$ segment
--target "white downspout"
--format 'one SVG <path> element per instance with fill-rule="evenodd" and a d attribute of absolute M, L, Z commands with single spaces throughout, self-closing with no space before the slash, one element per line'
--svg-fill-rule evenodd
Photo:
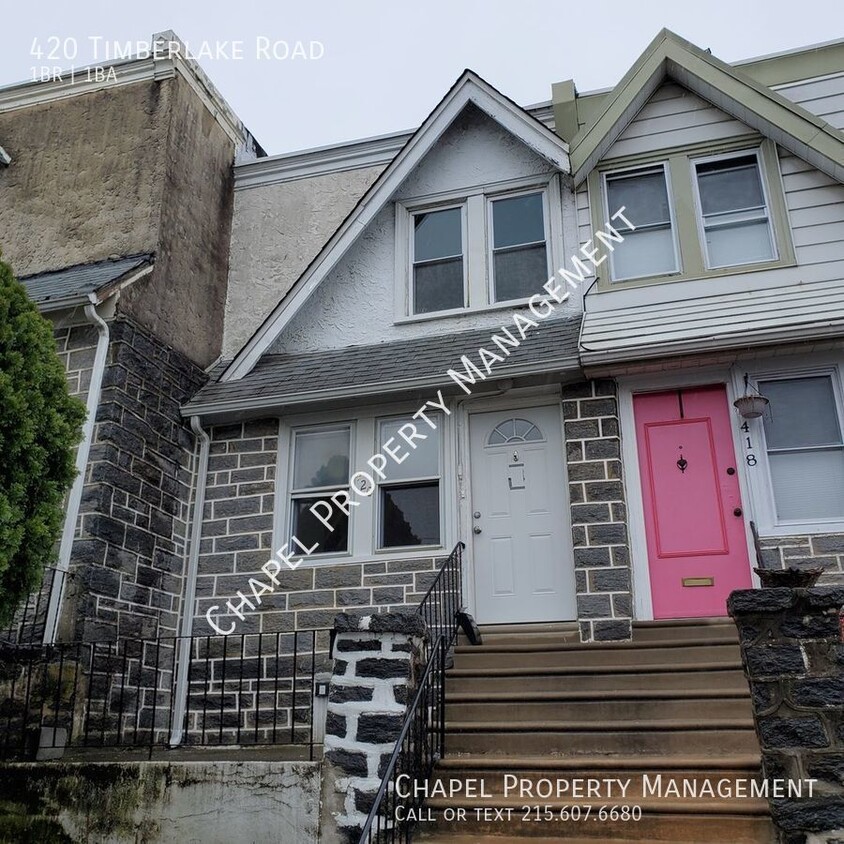
<path fill-rule="evenodd" d="M 96 352 L 87 395 L 86 407 L 87 415 L 82 430 L 82 437 L 76 453 L 76 476 L 67 499 L 67 509 L 60 544 L 55 576 L 61 577 L 58 589 L 52 587 L 46 617 L 43 644 L 53 644 L 56 639 L 61 608 L 66 582 L 85 482 L 85 476 L 93 436 L 110 338 L 109 326 L 96 311 L 97 301 L 94 295 L 89 294 L 91 304 L 85 305 L 84 312 L 90 323 L 96 326 L 98 333 Z"/>
<path fill-rule="evenodd" d="M 197 477 L 189 551 L 182 606 L 177 653 L 177 671 L 171 735 L 169 745 L 174 748 L 182 743 L 184 731 L 183 727 L 187 702 L 189 679 L 188 672 L 190 661 L 191 640 L 200 548 L 205 501 L 210 447 L 210 435 L 201 427 L 200 417 L 192 415 L 190 425 L 200 444 Z"/>

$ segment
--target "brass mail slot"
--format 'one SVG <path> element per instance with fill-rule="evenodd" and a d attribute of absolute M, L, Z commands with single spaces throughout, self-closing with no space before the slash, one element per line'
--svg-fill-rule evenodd
<path fill-rule="evenodd" d="M 688 577 L 682 579 L 682 585 L 685 587 L 709 587 L 714 586 L 714 577 Z"/>

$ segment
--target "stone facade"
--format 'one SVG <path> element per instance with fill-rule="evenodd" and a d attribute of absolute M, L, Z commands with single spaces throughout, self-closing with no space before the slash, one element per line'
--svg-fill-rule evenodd
<path fill-rule="evenodd" d="M 798 783 L 814 780 L 811 794 L 804 790 L 802 797 L 770 797 L 772 815 L 784 844 L 835 844 L 844 838 L 844 648 L 840 615 L 844 601 L 844 587 L 816 587 L 807 589 L 784 588 L 737 591 L 730 596 L 728 608 L 739 629 L 743 662 L 751 690 L 757 731 L 763 754 L 763 768 L 766 781 L 786 780 Z"/>
<path fill-rule="evenodd" d="M 766 568 L 787 568 L 792 566 L 800 568 L 823 568 L 824 572 L 820 582 L 828 585 L 839 584 L 844 585 L 844 534 L 821 534 L 819 535 L 783 537 L 769 537 L 761 539 L 763 561 Z"/>
<path fill-rule="evenodd" d="M 71 320 L 68 324 L 59 324 L 54 327 L 54 335 L 59 356 L 64 365 L 70 393 L 84 402 L 87 398 L 98 342 L 98 332 L 95 326 L 86 321 Z"/>
<path fill-rule="evenodd" d="M 630 558 L 627 527 L 627 513 L 622 475 L 617 397 L 613 381 L 599 380 L 562 386 L 566 451 L 578 608 L 582 641 L 626 639 L 631 637 L 632 602 Z"/>
<path fill-rule="evenodd" d="M 107 641 L 119 639 L 176 635 L 178 625 L 194 451 L 193 435 L 180 414 L 180 406 L 203 382 L 204 374 L 176 351 L 163 345 L 145 330 L 121 318 L 111 324 L 111 340 L 83 494 L 78 527 L 70 563 L 70 574 L 60 631 L 60 638 Z"/>
<path fill-rule="evenodd" d="M 415 614 L 392 614 L 364 617 L 342 614 L 336 620 L 335 661 L 330 686 L 326 725 L 323 785 L 322 841 L 326 844 L 357 841 L 389 764 L 417 679 L 425 637 L 425 622 Z"/>
<path fill-rule="evenodd" d="M 276 589 L 265 597 L 257 611 L 248 610 L 243 621 L 226 609 L 228 600 L 239 605 L 238 590 L 250 597 L 249 577 L 266 578 L 259 570 L 273 552 L 274 521 L 277 517 L 275 499 L 278 450 L 278 420 L 272 419 L 212 428 L 204 517 L 202 526 L 194 633 L 198 635 L 214 634 L 205 617 L 209 608 L 218 607 L 213 613 L 224 630 L 234 621 L 238 633 L 270 633 L 330 627 L 338 611 L 349 609 L 361 614 L 398 611 L 416 606 L 432 582 L 442 558 L 432 556 L 418 559 L 308 565 L 280 572 Z"/>

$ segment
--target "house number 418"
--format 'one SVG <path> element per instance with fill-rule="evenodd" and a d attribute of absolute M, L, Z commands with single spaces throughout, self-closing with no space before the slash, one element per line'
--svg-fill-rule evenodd
<path fill-rule="evenodd" d="M 747 421 L 744 421 L 740 429 L 744 433 L 745 447 L 747 451 L 745 458 L 748 466 L 753 466 L 757 465 L 757 458 L 753 451 L 754 448 L 750 434 L 750 429 Z"/>

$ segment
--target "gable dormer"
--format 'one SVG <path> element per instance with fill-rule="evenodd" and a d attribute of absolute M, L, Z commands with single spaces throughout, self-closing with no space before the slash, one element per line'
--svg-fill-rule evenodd
<path fill-rule="evenodd" d="M 527 306 L 529 276 L 537 293 L 563 259 L 563 204 L 570 195 L 568 146 L 542 123 L 467 70 L 389 164 L 228 369 L 224 380 L 241 378 L 265 351 L 293 352 L 353 346 L 378 341 L 406 340 L 499 324 L 504 310 Z"/>
<path fill-rule="evenodd" d="M 581 333 L 584 363 L 659 356 L 700 346 L 765 343 L 799 329 L 801 337 L 826 330 L 829 317 L 844 321 L 844 291 L 839 270 L 844 257 L 844 134 L 796 102 L 807 93 L 795 90 L 793 100 L 664 30 L 612 92 L 597 96 L 587 121 L 573 138 L 571 154 L 580 212 L 581 239 L 622 205 L 631 225 L 618 227 L 625 238 L 598 272 L 598 283 Z"/>

